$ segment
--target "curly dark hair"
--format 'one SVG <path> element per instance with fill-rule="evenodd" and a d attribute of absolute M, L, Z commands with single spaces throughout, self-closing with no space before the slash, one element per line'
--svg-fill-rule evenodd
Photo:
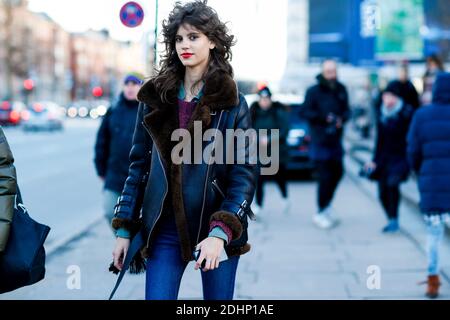
<path fill-rule="evenodd" d="M 153 80 L 156 89 L 160 96 L 162 101 L 166 103 L 173 103 L 173 101 L 168 101 L 168 92 L 177 88 L 180 81 L 184 79 L 185 69 L 176 52 L 176 37 L 179 27 L 184 24 L 188 24 L 204 34 L 215 44 L 215 48 L 210 51 L 210 57 L 207 69 L 202 78 L 193 87 L 202 81 L 206 82 L 214 73 L 219 72 L 233 76 L 233 70 L 230 62 L 232 58 L 231 48 L 235 43 L 233 35 L 229 34 L 229 30 L 225 23 L 221 22 L 216 11 L 207 4 L 207 0 L 197 0 L 186 4 L 176 3 L 168 18 L 163 21 L 162 28 L 163 42 L 165 46 L 165 52 L 161 57 L 160 68 Z"/>

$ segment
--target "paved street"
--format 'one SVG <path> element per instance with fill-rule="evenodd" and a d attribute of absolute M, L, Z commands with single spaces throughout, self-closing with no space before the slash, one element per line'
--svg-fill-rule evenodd
<path fill-rule="evenodd" d="M 278 206 L 281 198 L 275 185 L 267 185 L 265 207 L 258 221 L 250 224 L 250 242 L 253 247 L 252 251 L 241 258 L 235 295 L 237 299 L 422 299 L 425 287 L 416 284 L 426 278 L 426 259 L 423 247 L 425 236 L 425 227 L 416 208 L 406 203 L 402 205 L 400 213 L 401 232 L 394 235 L 385 235 L 380 232 L 386 221 L 375 196 L 375 185 L 355 177 L 358 167 L 351 159 L 346 158 L 347 175 L 341 184 L 336 196 L 335 207 L 342 222 L 334 229 L 326 231 L 317 229 L 310 219 L 315 210 L 315 182 L 306 180 L 294 180 L 288 185 L 291 204 L 289 212 L 283 213 Z M 79 237 L 61 247 L 52 247 L 45 280 L 33 286 L 19 289 L 11 293 L 0 295 L 0 299 L 106 299 L 115 282 L 115 276 L 107 272 L 111 257 L 114 239 L 106 223 L 98 218 L 101 213 L 100 193 L 101 186 L 93 171 L 92 154 L 97 122 L 70 122 L 63 134 L 51 134 L 26 135 L 14 129 L 7 129 L 6 133 L 17 160 L 17 167 L 25 201 L 33 217 L 52 226 L 50 243 L 64 243 L 69 235 L 79 233 Z M 143 299 L 145 276 L 127 275 L 117 294 L 117 299 Z M 184 276 L 179 298 L 192 299 L 201 299 L 201 284 L 199 271 L 194 271 L 191 263 Z M 447 236 L 442 251 L 442 276 L 441 299 L 450 299 L 450 242 Z M 380 272 L 380 288 L 372 290 L 367 288 L 368 270 L 369 266 L 375 266 Z M 81 289 L 68 289 L 68 280 L 72 279 L 70 272 L 80 269 Z M 89 226 L 89 230 L 81 230 L 79 226 Z"/>
<path fill-rule="evenodd" d="M 46 244 L 51 247 L 62 241 L 78 230 L 82 230 L 90 223 L 99 217 L 101 213 L 100 191 L 102 187 L 100 181 L 96 176 L 93 164 L 93 149 L 96 131 L 99 124 L 97 121 L 89 121 L 72 120 L 66 122 L 64 133 L 24 133 L 20 128 L 6 128 L 5 132 L 14 155 L 18 178 L 24 202 L 32 215 L 37 220 L 52 227 Z"/>

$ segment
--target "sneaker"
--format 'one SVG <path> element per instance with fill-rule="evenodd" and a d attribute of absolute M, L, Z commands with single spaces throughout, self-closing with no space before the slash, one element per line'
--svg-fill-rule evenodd
<path fill-rule="evenodd" d="M 340 220 L 337 215 L 336 211 L 332 207 L 328 207 L 322 211 L 321 214 L 325 214 L 333 223 L 333 224 L 337 224 L 341 221 Z"/>
<path fill-rule="evenodd" d="M 334 225 L 333 221 L 328 217 L 328 215 L 322 213 L 318 213 L 313 215 L 313 221 L 319 228 L 324 229 L 329 229 L 333 227 Z"/>
<path fill-rule="evenodd" d="M 383 233 L 394 233 L 398 231 L 399 231 L 399 224 L 397 219 L 390 219 L 388 223 L 382 230 Z"/>

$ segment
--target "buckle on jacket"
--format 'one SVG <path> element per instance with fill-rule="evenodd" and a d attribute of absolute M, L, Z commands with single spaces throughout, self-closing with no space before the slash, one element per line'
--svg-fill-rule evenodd
<path fill-rule="evenodd" d="M 248 204 L 247 200 L 244 200 L 240 206 L 239 210 L 238 210 L 237 214 L 240 220 L 243 221 L 245 215 L 246 215 L 253 221 L 257 220 L 256 219 L 256 216 L 248 205 Z"/>

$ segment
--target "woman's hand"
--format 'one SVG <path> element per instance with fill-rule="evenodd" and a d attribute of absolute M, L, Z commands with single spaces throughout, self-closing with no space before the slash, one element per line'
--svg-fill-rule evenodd
<path fill-rule="evenodd" d="M 201 251 L 200 256 L 195 265 L 195 270 L 198 270 L 201 266 L 203 260 L 207 260 L 206 261 L 205 267 L 201 270 L 206 271 L 213 270 L 219 267 L 219 259 L 221 254 L 224 249 L 224 240 L 219 238 L 213 237 L 208 237 L 197 245 L 196 249 Z"/>
<path fill-rule="evenodd" d="M 123 263 L 130 245 L 130 239 L 123 238 L 119 237 L 117 237 L 116 244 L 113 253 L 114 266 L 118 269 L 121 270 L 123 266 Z"/>

